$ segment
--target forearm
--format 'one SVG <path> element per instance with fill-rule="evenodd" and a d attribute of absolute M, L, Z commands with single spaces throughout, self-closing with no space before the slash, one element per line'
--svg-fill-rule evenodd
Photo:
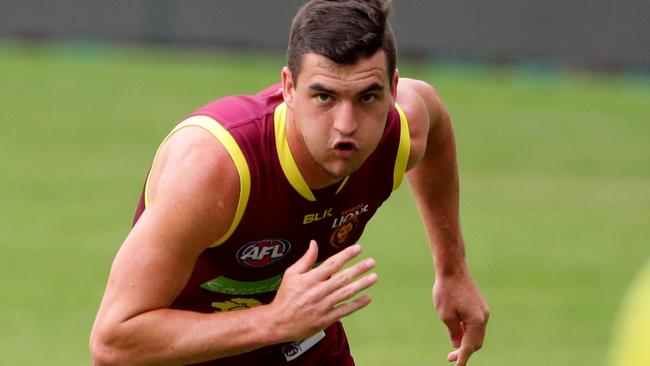
<path fill-rule="evenodd" d="M 209 314 L 169 309 L 160 309 L 147 312 L 115 325 L 97 323 L 91 341 L 91 349 L 97 365 L 179 365 L 195 363 L 251 351 L 260 347 L 281 342 L 279 335 L 274 329 L 268 306 L 263 305 L 255 308 L 231 312 Z"/>
<path fill-rule="evenodd" d="M 450 118 L 432 87 L 419 83 L 410 83 L 427 106 L 419 109 L 428 113 L 419 113 L 417 108 L 411 108 L 415 128 L 410 130 L 412 141 L 412 168 L 406 175 L 419 208 L 430 243 L 436 274 L 436 279 L 432 293 L 434 303 L 441 319 L 447 326 L 452 345 L 457 349 L 448 355 L 448 360 L 465 366 L 470 355 L 481 347 L 489 314 L 489 310 L 468 270 L 465 260 L 465 250 L 459 223 L 459 182 L 455 143 Z"/>
<path fill-rule="evenodd" d="M 407 178 L 416 201 L 429 239 L 437 275 L 453 273 L 464 268 L 465 251 L 459 223 L 459 182 L 454 137 L 449 118 L 442 118 L 432 125 L 434 129 L 429 133 L 426 151 L 419 164 L 407 173 Z"/>
<path fill-rule="evenodd" d="M 169 309 L 150 310 L 131 317 L 119 318 L 128 312 L 115 305 L 112 296 L 106 296 L 94 326 L 91 338 L 91 349 L 97 366 L 112 365 L 175 365 L 190 364 L 246 352 L 268 345 L 305 339 L 326 328 L 340 319 L 367 306 L 371 300 L 369 296 L 354 297 L 377 282 L 376 275 L 366 273 L 374 268 L 374 260 L 364 260 L 344 269 L 345 265 L 358 256 L 362 248 L 357 245 L 351 246 L 330 257 L 318 267 L 313 268 L 318 256 L 318 246 L 313 240 L 306 253 L 285 271 L 282 282 L 272 303 L 244 310 L 207 314 Z"/>

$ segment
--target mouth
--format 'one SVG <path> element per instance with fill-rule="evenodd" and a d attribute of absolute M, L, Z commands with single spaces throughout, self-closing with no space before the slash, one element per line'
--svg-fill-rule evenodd
<path fill-rule="evenodd" d="M 355 150 L 355 146 L 353 143 L 349 142 L 340 142 L 335 145 L 335 149 L 337 150 L 344 151 L 350 151 Z"/>
<path fill-rule="evenodd" d="M 355 143 L 351 141 L 340 141 L 336 143 L 335 144 L 333 150 L 340 156 L 345 158 L 350 157 L 358 150 L 358 145 Z"/>

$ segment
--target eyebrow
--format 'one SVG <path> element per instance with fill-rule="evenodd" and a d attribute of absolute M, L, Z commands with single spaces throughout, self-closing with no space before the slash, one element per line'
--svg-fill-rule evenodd
<path fill-rule="evenodd" d="M 359 94 L 361 95 L 366 94 L 370 92 L 381 90 L 382 91 L 384 90 L 384 86 L 381 84 L 377 82 L 374 82 L 360 93 Z"/>
<path fill-rule="evenodd" d="M 314 92 L 330 94 L 338 94 L 332 89 L 328 88 L 323 85 L 319 83 L 314 83 L 309 85 L 309 89 Z"/>
<path fill-rule="evenodd" d="M 314 92 L 320 93 L 324 93 L 334 95 L 339 94 L 334 90 L 327 87 L 320 83 L 314 83 L 309 85 L 309 89 Z M 362 95 L 371 92 L 384 89 L 383 85 L 377 82 L 374 82 L 368 86 L 368 87 L 361 91 L 358 95 Z"/>

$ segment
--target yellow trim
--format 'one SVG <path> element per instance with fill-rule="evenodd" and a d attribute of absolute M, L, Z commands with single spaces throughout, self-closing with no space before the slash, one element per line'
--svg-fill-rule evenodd
<path fill-rule="evenodd" d="M 232 234 L 239 224 L 246 208 L 250 193 L 251 183 L 249 168 L 245 157 L 236 141 L 232 136 L 222 125 L 212 118 L 205 116 L 193 116 L 183 121 L 174 128 L 162 142 L 156 153 L 156 157 L 160 150 L 167 140 L 175 133 L 183 128 L 193 126 L 200 127 L 206 130 L 216 137 L 219 141 L 226 149 L 233 160 L 239 173 L 240 185 L 240 191 L 237 209 L 233 221 L 225 234 L 209 247 L 215 247 L 225 242 Z M 150 172 L 145 185 L 145 208 L 149 203 L 149 186 Z"/>
<path fill-rule="evenodd" d="M 398 104 L 394 104 L 400 116 L 400 138 L 398 150 L 394 168 L 393 179 L 393 191 L 397 189 L 400 186 L 406 171 L 408 161 L 410 153 L 410 147 L 411 145 L 408 121 L 404 112 Z"/>
<path fill-rule="evenodd" d="M 346 176 L 341 183 L 339 187 L 335 193 L 336 194 L 338 194 L 340 192 L 347 182 L 349 178 L 349 176 Z"/>
<path fill-rule="evenodd" d="M 280 164 L 285 175 L 295 190 L 306 199 L 310 201 L 316 201 L 316 198 L 304 179 L 299 170 L 291 153 L 286 136 L 286 103 L 282 103 L 276 107 L 274 115 L 274 124 L 276 147 Z"/>

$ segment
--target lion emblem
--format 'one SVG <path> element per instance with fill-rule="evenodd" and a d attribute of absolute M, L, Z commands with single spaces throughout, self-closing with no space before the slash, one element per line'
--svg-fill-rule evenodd
<path fill-rule="evenodd" d="M 335 229 L 330 238 L 330 242 L 333 246 L 338 248 L 347 244 L 352 234 L 358 225 L 359 221 L 358 216 L 351 216 L 349 220 L 344 222 Z"/>

